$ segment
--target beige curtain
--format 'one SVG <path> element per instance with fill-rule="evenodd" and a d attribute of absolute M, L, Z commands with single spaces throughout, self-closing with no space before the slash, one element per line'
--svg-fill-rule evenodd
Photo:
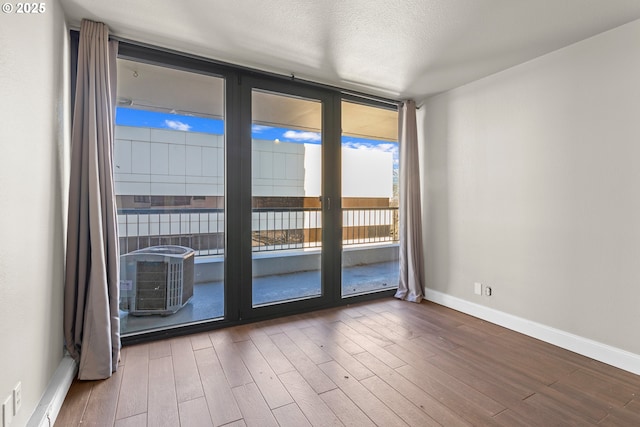
<path fill-rule="evenodd" d="M 118 302 L 119 296 L 118 278 L 119 266 L 119 253 L 116 224 L 115 197 L 113 187 L 112 164 L 116 83 L 116 66 L 117 42 L 109 42 L 108 28 L 105 24 L 82 20 L 78 51 L 78 64 L 72 134 L 66 269 L 64 296 L 64 326 L 65 344 L 70 354 L 79 364 L 78 379 L 89 380 L 108 378 L 117 368 L 120 346 Z"/>
<path fill-rule="evenodd" d="M 420 178 L 416 115 L 416 106 L 414 101 L 410 100 L 404 102 L 400 109 L 399 120 L 400 170 L 400 203 L 399 207 L 400 245 L 399 254 L 400 270 L 399 287 L 394 297 L 413 302 L 420 302 L 424 295 L 424 276 L 421 213 Z"/>

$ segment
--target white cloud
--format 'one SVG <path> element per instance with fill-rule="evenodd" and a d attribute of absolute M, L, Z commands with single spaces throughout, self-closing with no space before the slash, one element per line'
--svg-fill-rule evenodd
<path fill-rule="evenodd" d="M 260 133 L 263 131 L 273 129 L 273 127 L 262 125 L 253 124 L 252 127 L 252 132 L 256 133 Z"/>
<path fill-rule="evenodd" d="M 378 151 L 394 153 L 398 153 L 398 144 L 388 143 L 373 143 L 363 142 L 347 141 L 343 141 L 342 145 L 343 147 L 357 150 L 372 151 Z"/>
<path fill-rule="evenodd" d="M 398 144 L 388 143 L 381 143 L 377 145 L 378 150 L 381 150 L 387 152 L 394 152 L 398 150 Z"/>
<path fill-rule="evenodd" d="M 165 125 L 170 128 L 175 130 L 184 131 L 189 131 L 191 128 L 191 126 L 185 123 L 179 121 L 173 120 L 165 120 Z"/>
<path fill-rule="evenodd" d="M 345 148 L 348 148 L 356 150 L 362 150 L 366 151 L 371 150 L 376 150 L 375 145 L 368 143 L 346 141 L 341 145 Z"/>
<path fill-rule="evenodd" d="M 321 137 L 320 133 L 315 132 L 303 131 L 299 131 L 287 130 L 283 135 L 283 137 L 289 139 L 297 141 L 314 142 L 321 142 Z"/>

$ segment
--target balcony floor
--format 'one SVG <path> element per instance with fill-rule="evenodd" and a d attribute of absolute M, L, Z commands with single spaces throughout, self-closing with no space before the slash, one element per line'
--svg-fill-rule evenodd
<path fill-rule="evenodd" d="M 161 328 L 168 328 L 190 323 L 224 317 L 224 287 L 222 281 L 207 283 L 195 284 L 193 297 L 184 307 L 174 314 L 166 316 L 155 315 L 139 316 L 131 316 L 126 312 L 120 311 L 121 325 L 121 331 L 122 335 Z M 254 278 L 254 305 L 312 297 L 320 294 L 320 271 L 308 271 L 295 273 L 267 276 Z M 345 297 L 384 290 L 396 288 L 399 276 L 398 261 L 393 261 L 343 268 L 342 293 Z"/>

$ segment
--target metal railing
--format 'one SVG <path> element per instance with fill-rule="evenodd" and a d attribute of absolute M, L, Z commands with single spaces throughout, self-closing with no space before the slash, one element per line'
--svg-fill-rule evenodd
<path fill-rule="evenodd" d="M 199 256 L 223 254 L 224 250 L 224 209 L 190 209 L 168 210 L 140 209 L 118 209 L 118 233 L 120 240 L 121 254 L 150 246 L 165 245 L 180 245 L 193 248 Z M 322 213 L 320 208 L 257 208 L 252 210 L 252 241 L 253 251 L 257 252 L 322 247 Z M 382 207 L 378 208 L 342 208 L 343 246 L 362 244 L 398 241 L 398 207 Z"/>
<path fill-rule="evenodd" d="M 370 208 L 342 208 L 343 216 L 342 224 L 343 232 L 343 246 L 367 243 L 394 242 L 399 241 L 399 212 L 397 207 L 374 207 Z"/>
<path fill-rule="evenodd" d="M 322 243 L 322 212 L 320 208 L 253 208 L 252 213 L 252 246 L 254 252 L 321 247 Z"/>

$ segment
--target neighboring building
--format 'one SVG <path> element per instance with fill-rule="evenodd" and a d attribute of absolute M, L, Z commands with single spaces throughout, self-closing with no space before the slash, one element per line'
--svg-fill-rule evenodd
<path fill-rule="evenodd" d="M 199 254 L 217 254 L 223 251 L 224 209 L 224 135 L 198 132 L 117 125 L 114 152 L 114 176 L 117 199 L 122 253 L 160 243 L 182 244 L 199 250 Z M 320 144 L 253 139 L 252 148 L 252 183 L 254 211 L 253 216 L 254 247 L 267 247 L 277 242 L 287 248 L 318 246 L 321 238 L 321 217 L 319 213 L 321 150 Z M 389 208 L 394 197 L 394 160 L 392 152 L 342 147 L 342 172 L 344 177 L 343 206 L 352 210 L 343 212 L 344 238 L 353 243 L 370 236 L 384 234 L 394 240 L 397 218 L 395 211 L 377 211 L 374 216 L 353 210 Z M 259 210 L 269 208 L 268 212 L 261 214 Z"/>

